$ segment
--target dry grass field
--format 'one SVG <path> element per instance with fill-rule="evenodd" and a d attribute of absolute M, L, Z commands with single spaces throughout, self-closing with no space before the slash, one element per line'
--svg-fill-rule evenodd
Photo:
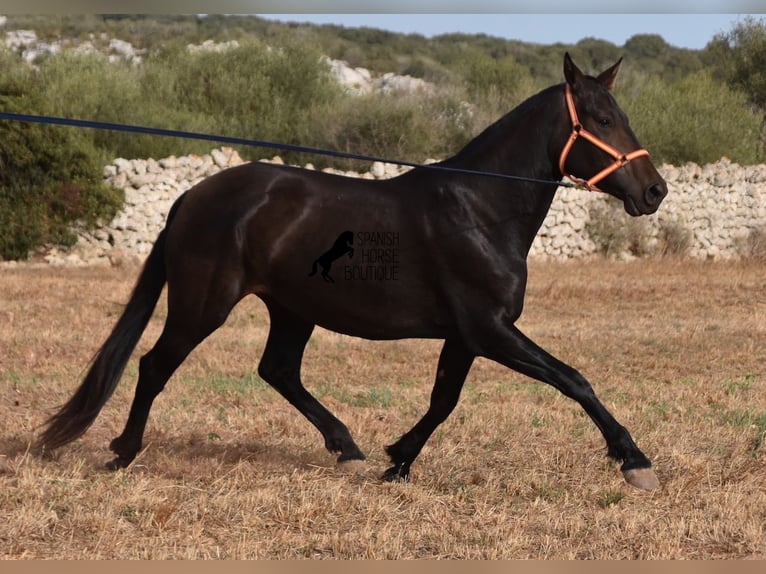
<path fill-rule="evenodd" d="M 348 425 L 369 460 L 357 469 L 337 469 L 314 428 L 254 374 L 269 326 L 263 305 L 252 297 L 236 308 L 228 323 L 195 351 L 154 404 L 143 451 L 129 469 L 105 472 L 109 440 L 122 430 L 134 387 L 138 358 L 158 335 L 164 311 L 159 307 L 118 389 L 86 436 L 44 459 L 28 450 L 43 419 L 70 395 L 89 359 L 108 333 L 132 287 L 137 269 L 64 269 L 29 266 L 0 268 L 0 558 L 642 558 L 766 558 L 766 266 L 762 263 L 689 262 L 641 260 L 629 263 L 599 261 L 532 264 L 526 311 L 519 326 L 541 345 L 580 370 L 654 463 L 662 488 L 648 493 L 625 485 L 617 465 L 606 459 L 603 438 L 577 405 L 555 391 L 482 359 L 474 365 L 458 408 L 427 444 L 408 483 L 383 484 L 378 478 L 388 464 L 382 448 L 408 429 L 426 409 L 440 344 L 434 341 L 369 342 L 318 330 L 309 345 L 304 366 L 305 384 Z"/>

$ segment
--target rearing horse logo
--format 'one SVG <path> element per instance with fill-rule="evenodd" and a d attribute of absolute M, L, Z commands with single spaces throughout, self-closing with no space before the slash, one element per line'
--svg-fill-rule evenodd
<path fill-rule="evenodd" d="M 354 236 L 353 232 L 348 230 L 341 233 L 334 242 L 331 248 L 314 260 L 309 276 L 315 275 L 317 271 L 317 265 L 321 266 L 321 275 L 326 282 L 335 283 L 334 279 L 329 274 L 332 263 L 347 253 L 351 259 L 354 254 L 353 241 L 354 243 Z"/>

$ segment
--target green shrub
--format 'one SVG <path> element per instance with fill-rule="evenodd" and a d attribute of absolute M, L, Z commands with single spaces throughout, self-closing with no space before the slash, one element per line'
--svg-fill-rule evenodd
<path fill-rule="evenodd" d="M 0 259 L 26 259 L 31 250 L 43 243 L 70 244 L 76 239 L 69 226 L 77 220 L 93 224 L 98 218 L 111 216 L 122 201 L 120 193 L 104 185 L 102 176 L 105 158 L 83 134 L 73 129 L 10 121 L 0 123 Z M 28 68 L 11 60 L 0 52 L 0 65 L 6 72 L 0 76 L 0 109 L 12 112 L 39 112 L 42 106 L 38 95 L 42 93 L 37 82 L 37 76 Z"/>
<path fill-rule="evenodd" d="M 99 54 L 79 55 L 65 53 L 58 56 L 45 59 L 40 65 L 41 79 L 49 96 L 45 102 L 45 110 L 48 114 L 70 118 L 118 123 L 149 125 L 161 118 L 155 127 L 168 127 L 169 119 L 177 118 L 178 110 L 174 108 L 168 109 L 164 117 L 155 112 L 155 99 L 144 98 L 144 75 L 139 68 L 123 62 L 110 62 L 107 57 Z M 152 157 L 160 157 L 183 150 L 182 144 L 169 138 L 161 138 L 102 130 L 93 130 L 86 133 L 96 147 L 104 150 L 113 158 L 119 156 L 131 158 L 144 157 L 142 153 L 149 152 Z"/>
<path fill-rule="evenodd" d="M 745 95 L 715 81 L 708 72 L 698 72 L 672 84 L 667 84 L 657 78 L 647 78 L 618 85 L 617 97 L 628 116 L 639 140 L 650 151 L 655 162 L 681 165 L 687 162 L 702 164 L 716 162 L 724 155 L 739 164 L 751 165 L 765 161 L 762 142 L 763 118 L 749 104 Z"/>
<path fill-rule="evenodd" d="M 41 76 L 51 97 L 46 105 L 48 113 L 70 117 L 248 138 L 297 143 L 315 107 L 323 104 L 340 92 L 321 63 L 319 54 L 312 47 L 297 43 L 281 48 L 269 48 L 253 41 L 222 53 L 212 52 L 190 53 L 181 45 L 171 43 L 138 66 L 125 63 L 112 63 L 102 55 L 82 56 L 64 55 L 46 59 L 41 66 Z M 158 158 L 174 154 L 205 153 L 214 144 L 191 140 L 96 130 L 91 136 L 95 144 L 113 156 Z M 262 157 L 262 150 L 246 150 L 241 155 Z"/>
<path fill-rule="evenodd" d="M 661 221 L 659 228 L 659 237 L 658 252 L 664 256 L 671 256 L 680 257 L 686 255 L 689 251 L 692 245 L 693 235 L 692 231 L 679 221 Z"/>
<path fill-rule="evenodd" d="M 166 78 L 165 92 L 170 95 L 167 106 L 177 106 L 211 119 L 211 130 L 215 133 L 295 144 L 300 143 L 315 110 L 340 95 L 340 88 L 330 78 L 328 65 L 322 63 L 320 54 L 311 46 L 298 42 L 279 47 L 270 47 L 252 43 L 222 53 L 208 52 L 196 54 L 177 52 L 150 63 L 150 72 Z M 244 152 L 244 156 L 263 157 L 262 149 L 256 152 Z"/>
<path fill-rule="evenodd" d="M 318 110 L 304 140 L 316 146 L 378 157 L 421 162 L 429 158 L 440 159 L 456 152 L 458 147 L 468 140 L 474 127 L 472 119 L 460 99 L 447 94 L 435 95 L 393 95 L 374 94 L 365 96 L 355 96 L 347 95 L 333 102 L 332 109 Z M 357 163 L 332 161 L 336 165 L 350 169 L 362 169 Z M 320 165 L 329 161 L 323 158 L 314 158 L 310 160 Z"/>
<path fill-rule="evenodd" d="M 589 219 L 586 225 L 586 231 L 596 247 L 596 252 L 605 257 L 612 258 L 619 257 L 626 253 L 639 257 L 650 255 L 650 237 L 645 219 L 629 217 L 623 210 L 621 204 L 609 198 L 605 198 L 605 201 L 593 201 L 589 208 Z"/>

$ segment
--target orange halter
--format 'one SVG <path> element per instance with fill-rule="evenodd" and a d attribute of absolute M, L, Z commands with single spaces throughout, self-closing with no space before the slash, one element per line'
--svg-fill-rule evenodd
<path fill-rule="evenodd" d="M 559 161 L 559 168 L 562 174 L 578 185 L 592 191 L 603 191 L 595 185 L 634 159 L 644 156 L 648 156 L 649 152 L 645 149 L 641 148 L 626 154 L 621 152 L 603 141 L 583 127 L 579 120 L 574 104 L 571 87 L 567 83 L 565 94 L 566 102 L 572 124 L 572 131 L 566 144 L 561 153 Z M 569 153 L 576 140 L 580 136 L 613 157 L 615 161 L 590 179 L 586 180 L 573 176 L 566 171 L 565 164 Z"/>

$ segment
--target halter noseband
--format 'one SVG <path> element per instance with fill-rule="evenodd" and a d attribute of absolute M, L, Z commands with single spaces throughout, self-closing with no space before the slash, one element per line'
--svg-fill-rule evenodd
<path fill-rule="evenodd" d="M 632 160 L 644 156 L 648 156 L 649 152 L 645 149 L 641 148 L 626 154 L 609 145 L 584 128 L 580 122 L 575 107 L 571 87 L 567 82 L 565 92 L 565 98 L 572 125 L 572 131 L 561 153 L 559 161 L 559 168 L 562 174 L 578 185 L 592 191 L 603 191 L 595 185 L 611 174 L 624 166 Z M 594 176 L 587 180 L 573 176 L 565 170 L 565 164 L 570 151 L 576 140 L 580 136 L 613 157 L 615 161 Z"/>

